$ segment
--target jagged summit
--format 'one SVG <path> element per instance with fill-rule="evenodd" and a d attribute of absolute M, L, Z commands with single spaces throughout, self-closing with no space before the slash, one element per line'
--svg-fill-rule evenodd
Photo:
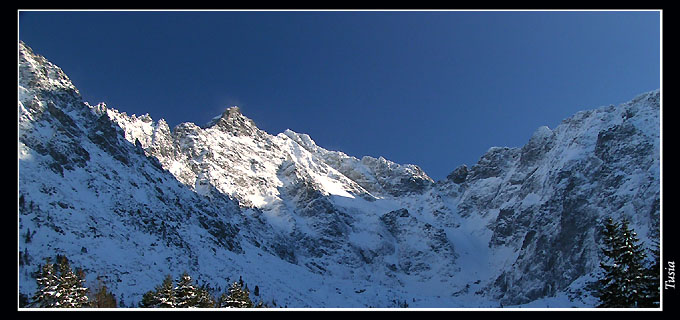
<path fill-rule="evenodd" d="M 19 86 L 20 100 L 24 100 L 25 96 L 26 88 L 32 88 L 38 91 L 38 99 L 49 94 L 54 98 L 64 103 L 75 102 L 79 102 L 81 99 L 80 93 L 62 69 L 50 62 L 42 56 L 35 54 L 31 48 L 26 45 L 23 41 L 19 41 Z"/>
<path fill-rule="evenodd" d="M 227 108 L 226 108 L 224 112 L 218 117 L 224 119 L 226 119 L 225 120 L 237 118 L 244 117 L 239 107 L 237 106 L 232 106 Z"/>
<path fill-rule="evenodd" d="M 220 115 L 215 117 L 202 128 L 216 127 L 227 132 L 229 132 L 235 135 L 243 135 L 254 134 L 259 130 L 251 119 L 243 115 L 239 107 L 237 106 L 230 106 Z"/>

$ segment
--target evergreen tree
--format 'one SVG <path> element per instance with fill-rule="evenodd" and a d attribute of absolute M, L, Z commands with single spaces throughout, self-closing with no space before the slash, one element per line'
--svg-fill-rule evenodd
<path fill-rule="evenodd" d="M 660 307 L 660 293 L 661 289 L 660 272 L 660 251 L 659 242 L 655 242 L 655 246 L 650 251 L 650 255 L 652 260 L 648 269 L 647 282 L 645 294 L 645 299 L 642 305 L 643 307 L 656 308 Z"/>
<path fill-rule="evenodd" d="M 36 293 L 34 294 L 32 306 L 47 308 L 73 308 L 90 307 L 89 300 L 87 296 L 88 289 L 84 286 L 85 278 L 83 271 L 79 269 L 74 273 L 66 257 L 57 255 L 57 266 L 51 263 L 49 258 L 46 259 L 45 265 L 41 267 L 36 279 L 38 286 Z"/>
<path fill-rule="evenodd" d="M 646 256 L 634 231 L 629 228 L 629 222 L 625 219 L 620 223 L 614 222 L 612 218 L 608 218 L 605 223 L 603 232 L 605 248 L 601 249 L 606 258 L 600 265 L 603 271 L 601 279 L 597 281 L 598 287 L 596 294 L 601 303 L 597 307 L 612 308 L 646 307 L 649 300 L 648 296 L 650 279 L 650 272 L 644 265 Z"/>
<path fill-rule="evenodd" d="M 215 306 L 215 302 L 208 289 L 203 286 L 200 287 L 195 285 L 191 277 L 185 271 L 177 282 L 177 286 L 173 286 L 173 281 L 170 275 L 166 276 L 162 284 L 158 286 L 153 290 L 146 292 L 143 296 L 139 306 L 145 308 L 210 308 Z"/>
<path fill-rule="evenodd" d="M 172 308 L 176 307 L 175 295 L 175 291 L 173 285 L 173 281 L 171 276 L 167 275 L 160 286 L 156 290 L 156 297 L 159 303 L 153 307 L 164 308 Z"/>
<path fill-rule="evenodd" d="M 191 277 L 185 272 L 180 278 L 177 287 L 173 290 L 175 290 L 175 297 L 176 307 L 181 308 L 186 308 L 193 307 L 197 304 L 198 296 L 198 290 L 193 284 Z"/>
<path fill-rule="evenodd" d="M 626 292 L 625 296 L 627 305 L 633 307 L 644 307 L 644 303 L 647 299 L 646 294 L 649 281 L 650 272 L 645 266 L 646 255 L 642 246 L 639 242 L 637 235 L 633 230 L 629 228 L 629 221 L 624 219 L 621 224 L 621 228 L 624 239 L 624 253 L 622 263 L 628 267 L 624 280 Z"/>
<path fill-rule="evenodd" d="M 61 255 L 58 259 L 58 267 L 60 275 L 58 279 L 57 294 L 57 303 L 56 307 L 69 308 L 76 308 L 89 307 L 89 299 L 87 296 L 88 290 L 84 285 L 84 273 L 81 268 L 74 273 L 67 258 Z"/>
<path fill-rule="evenodd" d="M 36 279 L 38 286 L 37 290 L 33 297 L 33 301 L 32 306 L 36 307 L 47 308 L 55 307 L 57 303 L 57 295 L 56 297 L 58 283 L 59 283 L 54 264 L 51 263 L 49 258 L 46 258 L 45 264 L 41 267 Z"/>
<path fill-rule="evenodd" d="M 234 282 L 228 290 L 228 294 L 223 294 L 220 298 L 218 303 L 218 307 L 223 308 L 252 308 L 253 304 L 249 296 L 249 291 L 241 286 L 242 281 Z"/>
<path fill-rule="evenodd" d="M 209 290 L 205 287 L 199 287 L 197 293 L 197 298 L 194 306 L 198 308 L 211 308 L 215 307 L 215 301 Z"/>
<path fill-rule="evenodd" d="M 603 277 L 597 281 L 598 287 L 595 295 L 602 301 L 598 307 L 622 307 L 623 303 L 618 296 L 621 291 L 621 283 L 617 280 L 622 278 L 624 273 L 623 266 L 619 263 L 615 263 L 620 260 L 622 244 L 622 238 L 620 234 L 620 225 L 611 218 L 608 218 L 605 222 L 603 234 L 603 240 L 605 247 L 601 249 L 607 260 L 600 263 L 603 272 Z"/>
<path fill-rule="evenodd" d="M 173 281 L 171 276 L 167 275 L 161 284 L 156 286 L 154 290 L 150 290 L 143 295 L 139 306 L 143 308 L 174 308 L 176 304 L 175 303 L 175 289 L 173 285 Z"/>
<path fill-rule="evenodd" d="M 144 308 L 155 308 L 159 306 L 160 305 L 160 301 L 157 296 L 156 292 L 153 290 L 151 290 L 143 294 L 142 299 L 139 304 L 139 307 Z"/>
<path fill-rule="evenodd" d="M 216 302 L 215 307 L 220 308 L 227 308 L 227 302 L 229 299 L 229 295 L 226 293 L 222 293 Z"/>

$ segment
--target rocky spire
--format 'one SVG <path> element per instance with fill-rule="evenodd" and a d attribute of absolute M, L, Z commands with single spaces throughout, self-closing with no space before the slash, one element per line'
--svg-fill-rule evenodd
<path fill-rule="evenodd" d="M 213 118 L 204 128 L 216 127 L 223 131 L 228 132 L 234 135 L 253 135 L 260 131 L 252 120 L 244 116 L 241 112 L 239 106 L 233 106 L 228 108 L 219 116 Z"/>

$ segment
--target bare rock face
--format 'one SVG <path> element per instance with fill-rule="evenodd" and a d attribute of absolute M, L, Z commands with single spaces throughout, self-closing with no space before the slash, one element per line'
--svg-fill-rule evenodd
<path fill-rule="evenodd" d="M 446 178 L 457 184 L 461 184 L 461 183 L 465 182 L 466 179 L 469 173 L 468 168 L 466 165 L 462 165 L 457 168 L 450 174 Z"/>

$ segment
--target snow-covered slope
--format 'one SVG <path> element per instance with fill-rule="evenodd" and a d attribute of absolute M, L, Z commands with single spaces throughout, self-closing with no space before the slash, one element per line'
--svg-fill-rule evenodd
<path fill-rule="evenodd" d="M 226 288 L 225 278 L 242 278 L 261 289 L 262 299 L 290 307 L 394 307 L 407 302 L 410 307 L 481 307 L 544 302 L 554 306 L 589 306 L 593 301 L 582 288 L 598 265 L 598 223 L 605 215 L 628 216 L 645 241 L 659 222 L 659 91 L 646 93 L 625 104 L 578 113 L 553 130 L 541 126 L 523 148 L 491 148 L 474 166 L 456 168 L 446 180 L 435 182 L 416 165 L 400 165 L 383 158 L 358 158 L 319 147 L 308 135 L 287 130 L 275 136 L 261 130 L 236 107 L 229 108 L 202 127 L 186 122 L 171 129 L 163 119 L 125 114 L 102 103 L 92 106 L 85 102 L 62 71 L 20 43 L 19 115 L 20 291 L 30 295 L 36 286 L 31 274 L 44 257 L 65 254 L 85 270 L 91 280 L 102 274 L 129 306 L 135 303 L 167 274 L 177 276 L 185 270 L 214 287 Z"/>
<path fill-rule="evenodd" d="M 660 137 L 659 100 L 660 92 L 656 90 L 639 96 L 624 104 L 580 112 L 564 121 L 553 130 L 546 127 L 538 128 L 526 145 L 521 148 L 492 148 L 470 169 L 460 168 L 438 187 L 456 199 L 458 212 L 463 217 L 483 220 L 489 247 L 497 256 L 506 256 L 494 275 L 495 280 L 486 288 L 507 304 L 525 303 L 541 297 L 555 295 L 578 279 L 588 275 L 599 268 L 599 233 L 604 217 L 628 218 L 648 246 L 658 239 L 660 207 Z"/>
<path fill-rule="evenodd" d="M 211 199 L 197 194 L 179 182 L 154 159 L 147 157 L 142 150 L 124 139 L 122 130 L 104 116 L 99 116 L 86 104 L 61 70 L 20 44 L 19 121 L 18 160 L 19 165 L 20 291 L 30 296 L 36 286 L 31 274 L 45 258 L 65 253 L 77 266 L 83 267 L 91 280 L 98 276 L 104 277 L 112 286 L 120 288 L 118 297 L 133 299 L 162 280 L 162 274 L 181 269 L 196 271 L 205 263 L 216 267 L 228 264 L 230 257 L 243 252 L 239 227 L 244 221 L 241 209 L 233 200 L 215 191 Z M 206 277 L 221 278 L 217 274 Z"/>

